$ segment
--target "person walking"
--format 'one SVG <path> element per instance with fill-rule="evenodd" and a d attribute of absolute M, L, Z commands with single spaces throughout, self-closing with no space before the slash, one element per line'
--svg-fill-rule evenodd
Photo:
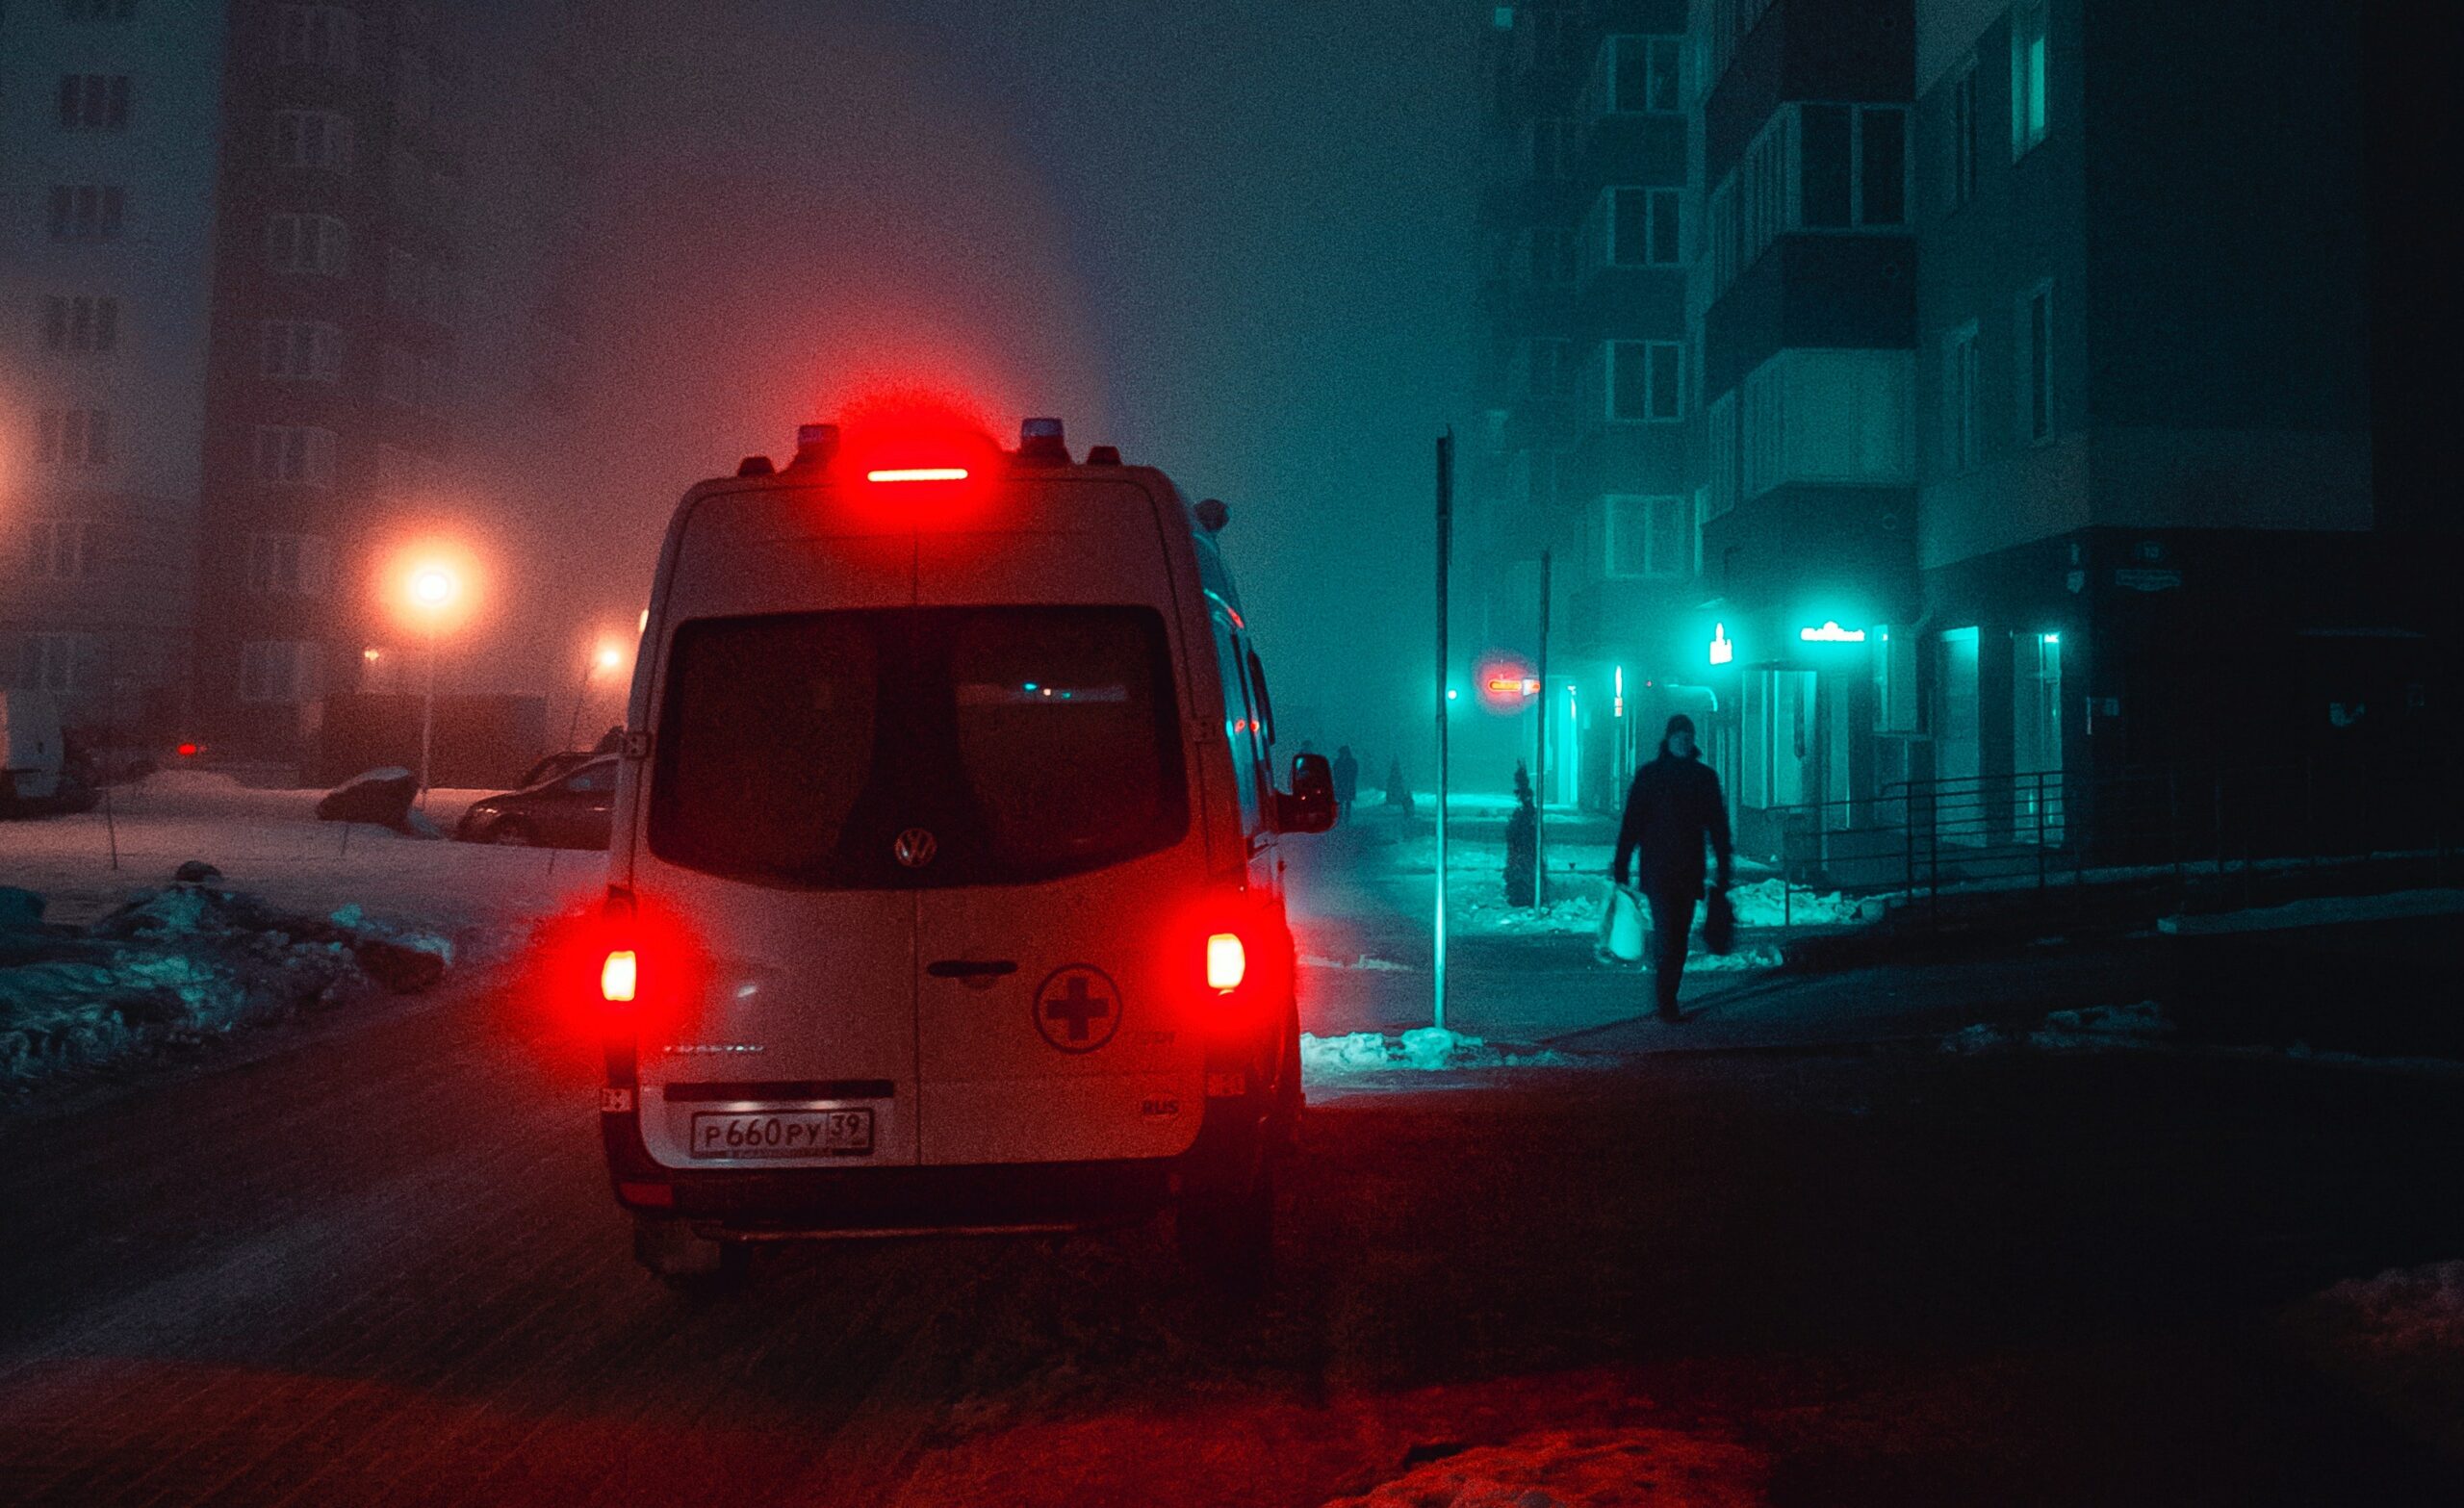
<path fill-rule="evenodd" d="M 1348 746 L 1340 746 L 1330 765 L 1331 781 L 1339 815 L 1351 809 L 1357 794 L 1359 764 Z"/>
<path fill-rule="evenodd" d="M 1654 932 L 1652 955 L 1656 1010 L 1661 1020 L 1679 1022 L 1678 997 L 1695 908 L 1705 893 L 1707 839 L 1717 859 L 1717 885 L 1725 891 L 1732 877 L 1732 839 L 1717 776 L 1697 755 L 1694 724 L 1681 713 L 1668 721 L 1658 755 L 1637 771 L 1627 797 L 1610 873 L 1617 884 L 1626 885 L 1630 863 L 1636 871 L 1636 883 L 1649 901 Z"/>

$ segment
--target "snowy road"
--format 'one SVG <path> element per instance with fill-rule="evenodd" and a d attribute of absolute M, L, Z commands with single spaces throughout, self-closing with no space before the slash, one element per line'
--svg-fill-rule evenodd
<path fill-rule="evenodd" d="M 1586 1068 L 1421 1076 L 1323 1097 L 1285 1196 L 1277 1289 L 1256 1308 L 1228 1306 L 1178 1271 L 1163 1233 L 767 1252 L 748 1293 L 720 1302 L 673 1296 L 635 1272 L 592 1142 L 590 1061 L 485 973 L 442 995 L 322 1024 L 269 1054 L 0 1128 L 0 1500 L 9 1503 L 1316 1503 L 1370 1489 L 1467 1444 L 1531 1453 L 1553 1430 L 1653 1442 L 1658 1463 L 1730 1473 L 1652 1500 L 1795 1502 L 2454 1501 L 2461 1478 L 2362 1383 L 2318 1360 L 2284 1316 L 2329 1283 L 2464 1253 L 2450 1150 L 2464 1137 L 2464 1092 L 2453 1079 L 2245 1057 L 2118 1053 L 1955 1055 L 1914 1046 L 1669 1056 L 1624 1025 L 1628 1004 L 1492 966 L 1466 967 L 1466 1026 L 1527 1038 L 1535 1022 L 1643 1054 Z M 1953 1018 L 2018 984 L 2054 991 L 2040 961 L 1796 985 Z M 1310 871 L 1316 913 L 1405 956 L 1403 925 L 1340 848 Z M 1314 969 L 1316 1027 L 1408 1007 L 1409 970 Z"/>

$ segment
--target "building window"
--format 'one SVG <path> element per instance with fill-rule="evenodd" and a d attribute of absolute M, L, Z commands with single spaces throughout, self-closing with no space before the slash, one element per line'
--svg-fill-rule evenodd
<path fill-rule="evenodd" d="M 274 12 L 275 57 L 280 64 L 310 66 L 336 72 L 348 72 L 356 66 L 356 14 L 343 7 L 332 5 L 280 5 Z"/>
<path fill-rule="evenodd" d="M 1578 124 L 1569 117 L 1546 116 L 1535 119 L 1527 129 L 1527 162 L 1529 177 L 1543 183 L 1564 182 L 1574 177 L 1579 166 L 1581 139 Z"/>
<path fill-rule="evenodd" d="M 377 447 L 377 497 L 380 501 L 398 502 L 415 497 L 420 487 L 420 457 L 410 450 L 381 442 Z"/>
<path fill-rule="evenodd" d="M 454 283 L 449 268 L 437 263 L 428 263 L 422 266 L 418 293 L 418 312 L 421 318 L 430 323 L 445 325 L 452 321 L 457 302 Z"/>
<path fill-rule="evenodd" d="M 43 343 L 45 349 L 58 352 L 109 352 L 116 349 L 119 319 L 119 302 L 115 296 L 53 295 L 44 299 Z"/>
<path fill-rule="evenodd" d="M 98 467 L 109 464 L 112 457 L 113 417 L 109 410 L 81 408 L 42 411 L 38 414 L 37 458 L 41 463 L 70 466 Z"/>
<path fill-rule="evenodd" d="M 1742 387 L 1743 496 L 1750 498 L 1785 483 L 1806 482 L 1834 485 L 1904 485 L 1912 476 L 1910 425 L 1912 362 L 1908 352 L 1865 349 L 1789 349 L 1777 353 L 1747 377 Z"/>
<path fill-rule="evenodd" d="M 1904 629 L 1895 633 L 1888 625 L 1875 626 L 1870 660 L 1873 681 L 1874 731 L 1906 735 L 1920 732 L 1916 656 L 1917 637 Z"/>
<path fill-rule="evenodd" d="M 432 104 L 432 91 L 430 76 L 424 58 L 416 52 L 404 51 L 397 55 L 395 102 L 398 117 L 406 124 L 417 124 L 427 119 Z"/>
<path fill-rule="evenodd" d="M 1732 390 L 1708 404 L 1707 416 L 1707 522 L 1726 515 L 1734 508 L 1739 497 L 1739 422 L 1737 394 Z"/>
<path fill-rule="evenodd" d="M 39 579 L 67 580 L 84 579 L 91 574 L 91 558 L 89 547 L 90 524 L 84 520 L 38 519 L 28 524 L 27 575 Z"/>
<path fill-rule="evenodd" d="M 286 213 L 269 217 L 267 246 L 269 267 L 278 272 L 301 271 L 340 277 L 347 270 L 348 233 L 344 221 L 328 216 Z"/>
<path fill-rule="evenodd" d="M 336 436 L 332 431 L 313 426 L 261 425 L 255 429 L 255 475 L 263 483 L 331 487 L 334 477 Z"/>
<path fill-rule="evenodd" d="M 1577 235 L 1564 227 L 1539 226 L 1525 232 L 1527 264 L 1531 281 L 1544 286 L 1562 286 L 1576 282 L 1578 273 Z"/>
<path fill-rule="evenodd" d="M 1807 104 L 1796 107 L 1797 208 L 1788 228 L 1826 229 L 1895 229 L 1907 225 L 1906 111 L 1900 107 Z"/>
<path fill-rule="evenodd" d="M 1978 396 L 1977 325 L 1972 321 L 1943 337 L 1942 407 L 1943 460 L 1947 472 L 1964 473 L 1979 465 L 1982 455 Z"/>
<path fill-rule="evenodd" d="M 420 399 L 419 360 L 408 348 L 388 344 L 380 352 L 379 395 L 385 401 L 408 408 L 418 407 Z"/>
<path fill-rule="evenodd" d="M 1566 396 L 1571 390 L 1574 375 L 1570 342 L 1557 339 L 1532 339 L 1523 343 L 1516 354 L 1517 366 L 1512 390 L 1522 396 L 1536 399 L 1553 399 Z"/>
<path fill-rule="evenodd" d="M 121 237 L 123 223 L 124 191 L 119 185 L 51 185 L 48 197 L 49 237 L 56 241 L 116 241 Z"/>
<path fill-rule="evenodd" d="M 2026 292 L 2019 300 L 2015 319 L 2016 348 L 2019 354 L 2020 378 L 2017 391 L 2019 434 L 2030 443 L 2047 442 L 2053 435 L 2052 334 L 2050 319 L 2051 282 L 2046 281 Z"/>
<path fill-rule="evenodd" d="M 1670 422 L 1682 419 L 1682 343 L 1616 341 L 1604 343 L 1605 381 L 1605 419 L 1614 422 Z"/>
<path fill-rule="evenodd" d="M 244 703 L 284 704 L 315 701 L 320 693 L 320 647 L 314 643 L 295 641 L 250 641 L 243 645 L 240 696 Z"/>
<path fill-rule="evenodd" d="M 1970 202 L 1975 194 L 1978 158 L 1978 125 L 1976 89 L 1977 65 L 1972 58 L 1963 67 L 1949 89 L 1949 178 L 1946 208 L 1955 210 Z"/>
<path fill-rule="evenodd" d="M 2061 635 L 2057 632 L 2028 632 L 2013 636 L 2013 696 L 2014 837 L 2021 843 L 2058 844 L 2063 840 L 2065 814 L 2061 772 L 2064 764 L 2061 709 L 2064 698 Z"/>
<path fill-rule="evenodd" d="M 325 595 L 328 575 L 328 550 L 325 541 L 316 537 L 272 533 L 258 533 L 250 536 L 249 562 L 249 592 L 261 596 L 317 598 Z"/>
<path fill-rule="evenodd" d="M 1681 74 L 1683 38 L 1676 36 L 1611 36 L 1602 38 L 1598 67 L 1591 85 L 1592 114 L 1677 114 L 1682 112 Z"/>
<path fill-rule="evenodd" d="M 1521 17 L 1529 23 L 1519 34 L 1520 64 L 1524 68 L 1552 70 L 1578 66 L 1579 19 L 1571 10 L 1552 7 L 1533 7 L 1521 10 Z"/>
<path fill-rule="evenodd" d="M 1692 517 L 1686 498 L 1672 496 L 1608 495 L 1599 501 L 1601 537 L 1597 556 L 1603 575 L 1611 579 L 1681 577 L 1689 574 L 1693 562 Z"/>
<path fill-rule="evenodd" d="M 59 632 L 41 632 L 23 635 L 20 642 L 16 685 L 22 689 L 63 694 L 80 691 L 90 681 L 95 657 L 91 635 Z"/>
<path fill-rule="evenodd" d="M 2041 141 L 2048 133 L 2048 0 L 2017 0 L 2012 13 L 2012 149 L 2015 162 Z"/>
<path fill-rule="evenodd" d="M 352 161 L 352 121 L 348 116 L 330 111 L 282 111 L 275 114 L 275 158 L 276 166 L 348 171 Z"/>
<path fill-rule="evenodd" d="M 410 253 L 398 247 L 389 247 L 386 256 L 385 300 L 388 307 L 408 314 L 416 308 L 419 295 L 420 270 L 418 260 Z"/>
<path fill-rule="evenodd" d="M 1586 256 L 1594 267 L 1676 267 L 1680 261 L 1681 190 L 1640 187 L 1618 187 L 1604 190 L 1594 204 L 1583 232 Z"/>
<path fill-rule="evenodd" d="M 266 377 L 282 380 L 337 381 L 340 375 L 342 332 L 336 325 L 312 321 L 273 320 L 261 324 L 262 372 Z"/>
<path fill-rule="evenodd" d="M 115 131 L 126 129 L 130 115 L 130 79 L 127 75 L 65 74 L 60 78 L 57 99 L 58 126 L 64 131 Z"/>

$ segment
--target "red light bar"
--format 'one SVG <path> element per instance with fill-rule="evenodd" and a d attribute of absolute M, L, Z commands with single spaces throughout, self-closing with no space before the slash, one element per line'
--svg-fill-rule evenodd
<path fill-rule="evenodd" d="M 963 481 L 969 477 L 969 470 L 962 467 L 935 467 L 930 468 L 880 469 L 866 472 L 866 480 L 877 483 Z"/>

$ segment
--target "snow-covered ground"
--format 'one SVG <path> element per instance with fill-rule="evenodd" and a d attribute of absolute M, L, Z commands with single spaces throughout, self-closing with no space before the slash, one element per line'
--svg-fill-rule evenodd
<path fill-rule="evenodd" d="M 0 882 L 44 894 L 48 921 L 81 925 L 113 910 L 135 893 L 167 883 L 179 863 L 197 858 L 221 871 L 220 886 L 259 896 L 280 907 L 322 915 L 355 903 L 372 917 L 437 929 L 477 943 L 487 933 L 510 934 L 526 922 L 604 886 L 604 859 L 601 854 L 517 849 L 412 838 L 376 827 L 318 822 L 313 813 L 321 790 L 254 790 L 213 771 L 166 771 L 112 792 L 114 807 L 49 819 L 0 823 Z M 446 831 L 482 791 L 430 791 L 426 814 Z"/>

